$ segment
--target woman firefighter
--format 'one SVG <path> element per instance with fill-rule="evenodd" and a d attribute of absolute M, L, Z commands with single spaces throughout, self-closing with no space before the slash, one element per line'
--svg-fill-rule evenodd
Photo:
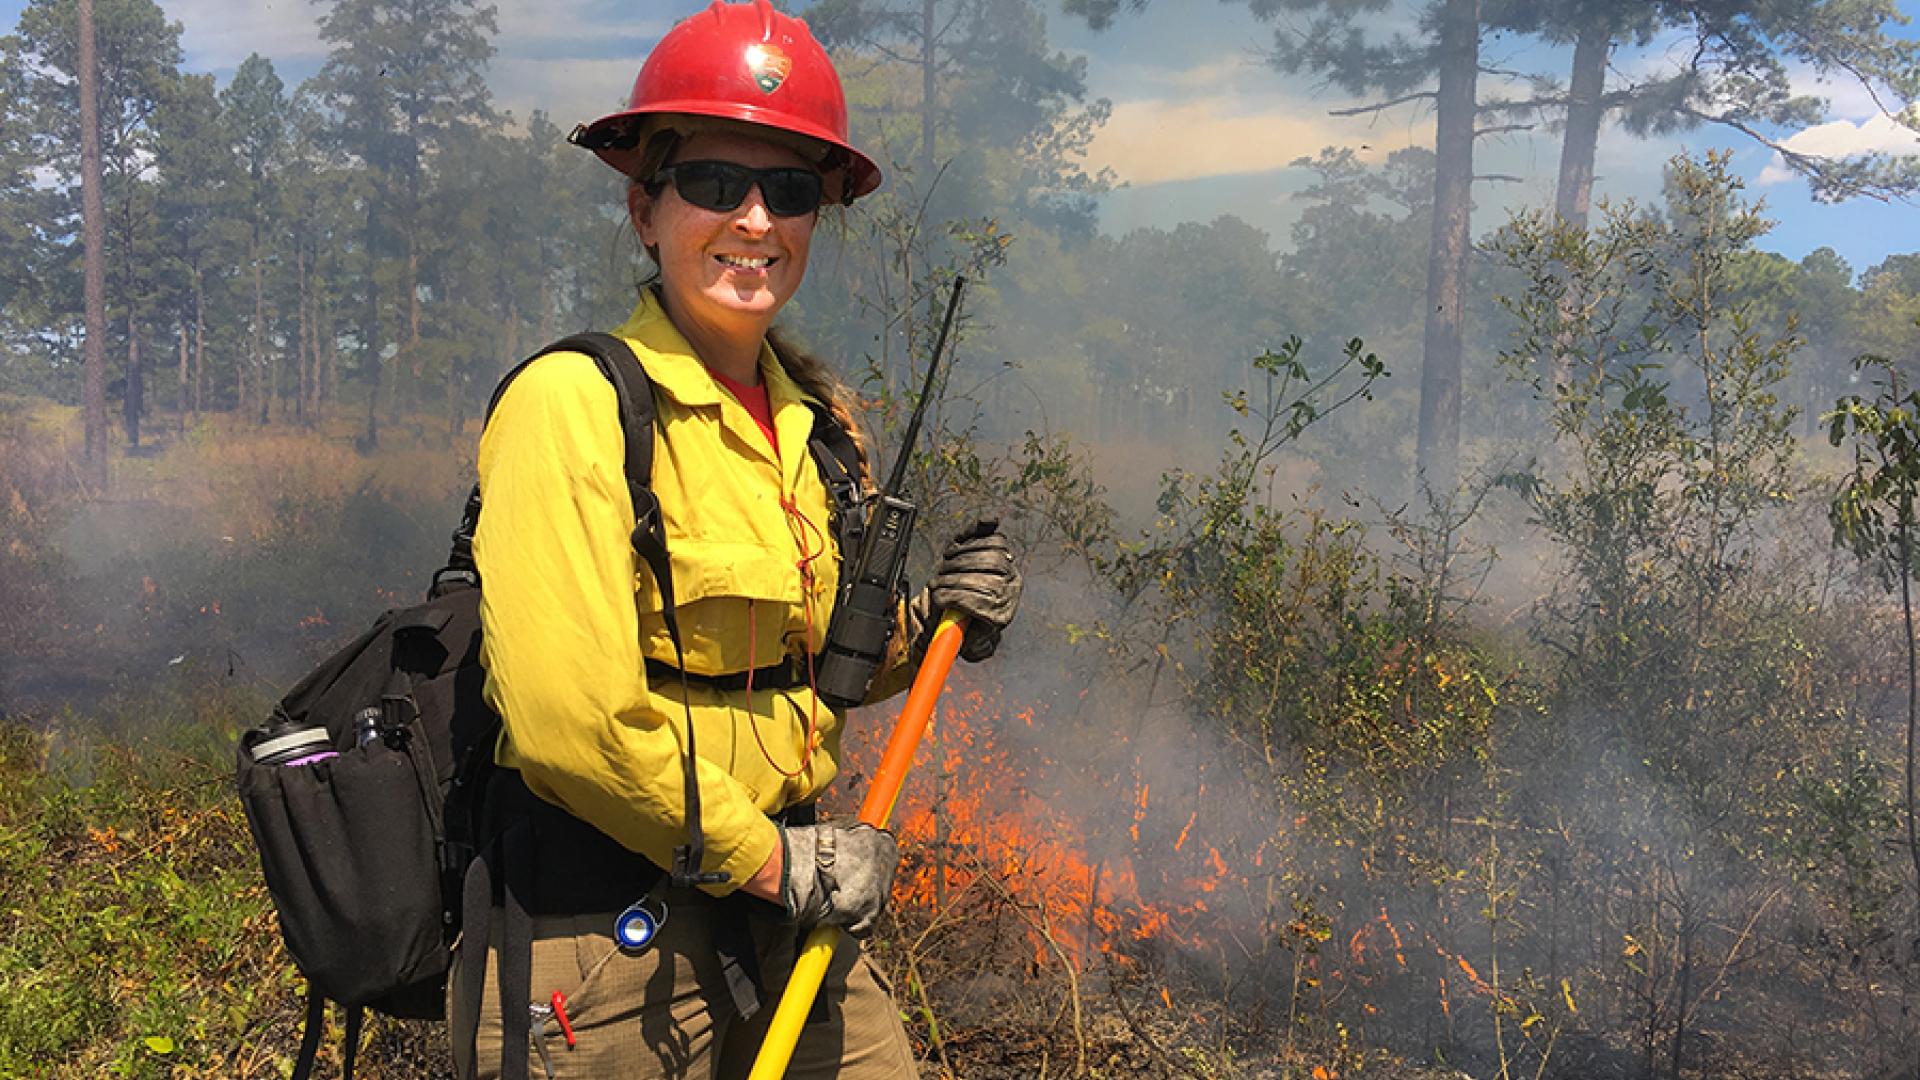
<path fill-rule="evenodd" d="M 773 320 L 801 283 L 820 208 L 851 204 L 881 184 L 878 167 L 849 143 L 843 90 L 828 57 L 803 24 L 760 1 L 715 4 L 672 28 L 643 63 L 628 108 L 577 129 L 572 139 L 626 175 L 631 224 L 656 268 L 630 318 L 613 332 L 639 358 L 657 407 L 651 480 L 670 567 L 668 589 L 634 552 L 637 495 L 623 479 L 624 439 L 614 386 L 583 352 L 552 352 L 527 366 L 500 395 L 479 445 L 484 508 L 472 546 L 483 584 L 485 696 L 505 721 L 484 803 L 490 830 L 509 837 L 485 935 L 463 937 L 448 996 L 459 1075 L 573 1078 L 745 1077 L 802 932 L 819 924 L 867 933 L 885 904 L 898 856 L 893 837 L 870 826 L 815 819 L 813 804 L 835 777 L 844 716 L 821 699 L 815 676 L 847 546 L 816 442 L 838 428 L 862 490 L 872 490 L 844 394 L 821 364 L 769 334 Z M 975 527 L 949 543 L 927 586 L 893 615 L 899 627 L 866 700 L 903 689 L 942 609 L 969 615 L 965 658 L 990 656 L 1021 588 L 1011 545 L 991 527 Z M 911 1049 L 884 978 L 857 948 L 837 955 L 788 1073 L 789 1077 L 896 1078 L 916 1075 Z"/>

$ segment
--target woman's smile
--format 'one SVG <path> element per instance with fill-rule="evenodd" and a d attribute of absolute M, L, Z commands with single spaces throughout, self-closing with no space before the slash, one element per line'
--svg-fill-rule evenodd
<path fill-rule="evenodd" d="M 800 288 L 817 213 L 782 216 L 771 214 L 757 182 L 736 207 L 713 211 L 685 200 L 670 180 L 653 194 L 642 193 L 635 207 L 635 220 L 642 242 L 657 253 L 664 300 L 669 313 L 698 345 L 719 346 L 722 339 L 756 349 L 773 317 Z M 789 148 L 740 134 L 716 131 L 694 134 L 677 147 L 676 160 L 728 162 L 754 168 L 811 168 L 811 163 Z M 703 354 L 710 363 L 718 357 Z"/>

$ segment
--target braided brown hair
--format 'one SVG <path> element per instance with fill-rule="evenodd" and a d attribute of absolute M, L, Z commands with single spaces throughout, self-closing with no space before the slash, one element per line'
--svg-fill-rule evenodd
<path fill-rule="evenodd" d="M 793 345 L 784 333 L 776 329 L 770 329 L 766 339 L 786 375 L 804 391 L 819 400 L 847 432 L 855 447 L 859 465 L 859 479 L 865 489 L 873 486 L 872 469 L 867 444 L 849 405 L 853 395 L 821 360 Z"/>

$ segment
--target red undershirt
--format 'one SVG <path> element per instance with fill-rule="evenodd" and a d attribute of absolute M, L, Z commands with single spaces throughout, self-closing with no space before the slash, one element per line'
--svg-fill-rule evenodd
<path fill-rule="evenodd" d="M 765 382 L 753 386 L 740 383 L 710 368 L 710 373 L 716 381 L 726 388 L 747 411 L 765 436 L 777 459 L 778 449 L 772 420 L 770 402 Z"/>

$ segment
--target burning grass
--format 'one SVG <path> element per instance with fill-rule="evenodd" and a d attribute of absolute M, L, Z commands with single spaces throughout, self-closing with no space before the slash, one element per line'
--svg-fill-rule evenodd
<path fill-rule="evenodd" d="M 1700 694 L 1633 729 L 1664 737 L 1704 718 L 1770 718 L 1700 742 L 1697 795 L 1741 813 L 1720 857 L 1684 802 L 1648 779 L 1668 744 L 1596 740 L 1594 710 L 1576 693 L 1557 709 L 1523 671 L 1369 598 L 1407 588 L 1358 559 L 1309 558 L 1313 544 L 1359 544 L 1357 531 L 1333 522 L 1252 536 L 1225 605 L 1195 608 L 1238 629 L 1203 656 L 1179 637 L 1120 674 L 1109 657 L 1068 656 L 1018 691 L 1021 655 L 957 673 L 894 819 L 906 851 L 890 925 L 871 945 L 891 973 L 930 1077 L 1349 1078 L 1480 1075 L 1640 1077 L 1685 1054 L 1685 1076 L 1873 1075 L 1873 1061 L 1911 1061 L 1914 965 L 1893 925 L 1912 925 L 1903 879 L 1888 867 L 1887 702 L 1900 696 L 1883 606 L 1772 605 L 1727 623 L 1727 642 L 1781 643 L 1786 651 L 1705 650 Z M 60 587 L 7 591 L 0 620 L 43 603 L 32 636 L 9 632 L 8 647 L 51 670 L 106 673 L 62 735 L 0 728 L 0 1066 L 69 1075 L 274 1076 L 297 1027 L 296 979 L 282 956 L 224 778 L 234 699 L 215 687 L 275 682 L 375 611 L 416 596 L 441 556 L 466 469 L 452 454 L 401 449 L 363 460 L 340 438 L 240 429 L 120 465 L 106 498 L 85 499 L 17 423 L 0 429 L 0 587 L 56 573 Z M 437 1029 L 378 1027 L 372 1067 L 424 1076 Z M 888 724 L 881 715 L 856 719 L 838 797 L 851 814 Z M 1735 783 L 1723 750 L 1725 737 L 1759 738 L 1772 763 Z M 154 748 L 155 730 L 199 730 L 197 750 Z M 1059 676 L 1086 663 L 1107 674 L 1076 697 Z M 129 958 L 128 974 L 98 975 L 100 953 Z M 1649 681 L 1639 653 L 1624 687 Z M 1090 652 L 1111 643 L 1068 627 Z"/>
<path fill-rule="evenodd" d="M 1897 986 L 1846 974 L 1828 995 L 1845 950 L 1832 938 L 1824 960 L 1791 944 L 1822 920 L 1785 902 L 1785 882 L 1711 901 L 1733 921 L 1671 922 L 1708 902 L 1700 880 L 1648 878 L 1633 890 L 1595 896 L 1550 874 L 1563 834 L 1534 832 L 1493 805 L 1474 811 L 1465 791 L 1415 789 L 1412 795 L 1440 813 L 1442 847 L 1423 853 L 1409 835 L 1421 820 L 1384 804 L 1377 833 L 1354 835 L 1352 815 L 1333 817 L 1189 744 L 1196 732 L 1138 718 L 1089 732 L 1068 708 L 1016 699 L 966 669 L 956 674 L 894 818 L 906 851 L 889 930 L 873 946 L 899 979 L 901 1000 L 933 1076 L 994 1079 L 1062 1076 L 1305 1078 L 1507 1075 L 1620 1078 L 1667 1074 L 1679 981 L 1692 970 L 1686 1077 L 1814 1075 L 1859 1025 L 1855 1004 L 1878 1017 L 1902 998 Z M 856 722 L 841 797 L 849 814 L 888 725 Z M 1862 1058 L 1891 1060 L 1911 1025 L 1876 1018 L 1886 1031 Z M 1792 1017 L 1824 1055 L 1783 1045 L 1782 1029 L 1767 1017 Z M 1855 971 L 1901 971 L 1903 961 L 1861 945 Z M 1573 953 L 1574 943 L 1604 938 L 1616 926 L 1621 955 Z M 1836 806 L 1860 799 L 1854 785 L 1829 793 Z M 1575 909 L 1608 919 L 1606 926 L 1577 925 Z M 1373 797 L 1350 780 L 1347 801 Z M 1490 748 L 1500 764 L 1504 726 Z"/>
<path fill-rule="evenodd" d="M 893 931 L 874 945 L 904 985 L 903 1005 L 937 1075 L 971 1078 L 1059 1076 L 1332 1077 L 1415 1074 L 1378 1050 L 1367 1050 L 1356 1028 L 1338 1021 L 1335 1004 L 1408 967 L 1402 926 L 1382 909 L 1345 939 L 1345 949 L 1328 948 L 1333 921 L 1285 896 L 1277 867 L 1288 851 L 1286 835 L 1248 833 L 1245 815 L 1225 808 L 1248 794 L 1224 782 L 1210 794 L 1204 777 L 1187 788 L 1146 779 L 1131 737 L 1110 740 L 1105 762 L 1066 762 L 1042 749 L 1065 723 L 1042 705 L 1010 705 L 985 679 L 957 672 L 894 818 L 906 852 L 892 907 Z M 849 782 L 838 793 L 852 811 L 863 763 L 876 762 L 886 724 L 868 724 L 849 743 Z"/>

